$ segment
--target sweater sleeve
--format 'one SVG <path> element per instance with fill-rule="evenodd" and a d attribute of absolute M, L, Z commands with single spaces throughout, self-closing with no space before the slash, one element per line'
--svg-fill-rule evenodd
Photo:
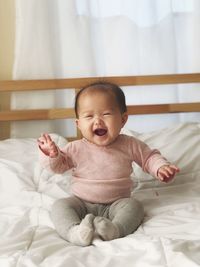
<path fill-rule="evenodd" d="M 157 175 L 158 169 L 164 165 L 168 165 L 170 164 L 167 160 L 167 159 L 162 156 L 159 150 L 155 149 L 151 149 L 148 145 L 140 140 L 133 137 L 132 136 L 131 144 L 130 146 L 132 151 L 133 161 L 137 163 L 143 170 L 144 171 L 148 173 L 157 178 L 158 177 Z"/>
<path fill-rule="evenodd" d="M 55 173 L 63 173 L 68 170 L 74 167 L 71 159 L 70 158 L 67 154 L 67 145 L 64 149 L 65 152 L 64 152 L 57 147 L 58 151 L 58 156 L 56 157 L 51 157 L 47 156 L 39 147 L 39 159 L 42 166 L 49 171 L 53 171 Z"/>

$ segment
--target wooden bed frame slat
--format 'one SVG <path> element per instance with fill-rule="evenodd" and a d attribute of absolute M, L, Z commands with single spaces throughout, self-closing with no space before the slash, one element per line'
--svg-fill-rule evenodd
<path fill-rule="evenodd" d="M 200 83 L 200 73 L 186 73 L 184 74 L 170 74 L 156 75 L 134 76 L 93 77 L 87 78 L 73 78 L 61 79 L 27 80 L 20 80 L 0 81 L 0 94 L 1 100 L 4 99 L 5 92 L 9 93 L 22 91 L 24 92 L 44 90 L 63 89 L 74 89 L 76 94 L 80 88 L 90 83 L 101 80 L 115 83 L 121 86 L 129 86 L 162 85 L 173 84 Z M 0 107 L 0 139 L 5 139 L 5 135 L 3 131 L 4 125 L 12 121 L 46 120 L 59 119 L 75 118 L 75 114 L 74 109 L 70 108 L 46 109 L 24 110 L 6 110 L 2 104 Z M 149 114 L 177 113 L 182 112 L 200 112 L 200 101 L 195 103 L 179 103 L 140 105 L 128 106 L 128 112 L 130 115 Z M 70 139 L 74 140 L 81 137 L 80 133 L 77 129 L 77 136 Z"/>
<path fill-rule="evenodd" d="M 81 78 L 57 79 L 35 80 L 20 80 L 4 81 L 0 81 L 0 92 L 9 91 L 22 91 L 41 90 L 64 89 L 76 88 L 80 88 L 89 83 L 93 82 L 97 80 L 104 80 L 116 83 L 121 86 L 145 85 L 168 84 L 194 83 L 200 82 L 200 73 L 189 73 L 187 74 L 170 74 L 156 75 L 134 76 L 103 77 Z"/>
<path fill-rule="evenodd" d="M 4 111 L 0 112 L 0 121 L 14 121 L 37 120 L 43 120 L 75 118 L 75 113 L 73 108 L 63 108 L 61 109 L 50 109 L 24 110 L 20 110 Z M 142 105 L 128 106 L 128 113 L 133 115 L 146 114 L 159 114 L 166 113 L 189 112 L 200 112 L 200 103 L 181 103 L 177 104 L 168 104 Z"/>
<path fill-rule="evenodd" d="M 128 113 L 133 115 L 146 114 L 158 114 L 171 113 L 190 112 L 200 112 L 200 103 L 180 103 L 176 104 L 160 104 L 148 105 L 128 106 Z"/>
<path fill-rule="evenodd" d="M 61 108 L 63 109 L 50 109 L 24 110 L 18 110 L 4 111 L 0 112 L 0 121 L 15 121 L 34 120 L 45 120 L 58 119 L 71 118 L 75 118 L 75 116 L 74 109 L 67 109 Z"/>

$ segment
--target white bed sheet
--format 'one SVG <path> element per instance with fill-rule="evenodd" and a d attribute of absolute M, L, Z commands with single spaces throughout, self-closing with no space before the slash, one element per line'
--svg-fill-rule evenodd
<path fill-rule="evenodd" d="M 175 267 L 179 266 L 190 267 L 200 266 L 200 124 L 196 123 L 180 124 L 177 127 L 145 134 L 134 133 L 130 131 L 124 130 L 127 134 L 136 135 L 151 145 L 159 148 L 164 155 L 180 166 L 181 172 L 171 184 L 162 184 L 144 173 L 136 166 L 134 177 L 135 188 L 133 194 L 143 203 L 145 210 L 145 220 L 136 232 L 126 237 L 106 242 L 96 238 L 90 247 L 79 247 L 71 244 L 60 238 L 56 232 L 50 218 L 49 213 L 52 204 L 56 199 L 70 195 L 70 171 L 61 176 L 49 173 L 41 168 L 38 161 L 37 143 L 35 139 L 10 139 L 0 142 L 0 267 L 33 267 L 37 266 L 46 267 L 80 267 L 84 266 L 91 267 L 97 266 L 106 267 L 110 266 L 120 267 L 124 266 L 129 267 L 162 267 L 166 266 Z M 65 143 L 65 139 L 54 134 L 53 138 L 61 146 Z"/>

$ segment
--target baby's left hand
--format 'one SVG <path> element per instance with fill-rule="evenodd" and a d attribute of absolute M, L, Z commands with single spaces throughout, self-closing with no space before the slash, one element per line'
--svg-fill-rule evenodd
<path fill-rule="evenodd" d="M 175 174 L 180 171 L 179 168 L 174 165 L 165 165 L 161 167 L 158 170 L 157 177 L 158 175 L 159 180 L 163 181 L 161 182 L 166 182 L 166 183 L 170 181 L 174 178 Z"/>

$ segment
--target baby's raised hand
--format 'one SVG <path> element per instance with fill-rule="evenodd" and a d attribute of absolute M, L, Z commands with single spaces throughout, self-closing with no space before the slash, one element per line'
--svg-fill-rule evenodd
<path fill-rule="evenodd" d="M 42 134 L 40 138 L 37 141 L 40 148 L 47 156 L 52 157 L 56 157 L 58 154 L 58 149 L 54 142 L 52 141 L 51 137 L 47 134 Z"/>
<path fill-rule="evenodd" d="M 163 166 L 158 169 L 158 174 L 157 172 L 158 177 L 162 182 L 166 182 L 166 183 L 170 181 L 174 178 L 175 174 L 180 171 L 179 168 L 174 165 L 165 165 Z"/>

